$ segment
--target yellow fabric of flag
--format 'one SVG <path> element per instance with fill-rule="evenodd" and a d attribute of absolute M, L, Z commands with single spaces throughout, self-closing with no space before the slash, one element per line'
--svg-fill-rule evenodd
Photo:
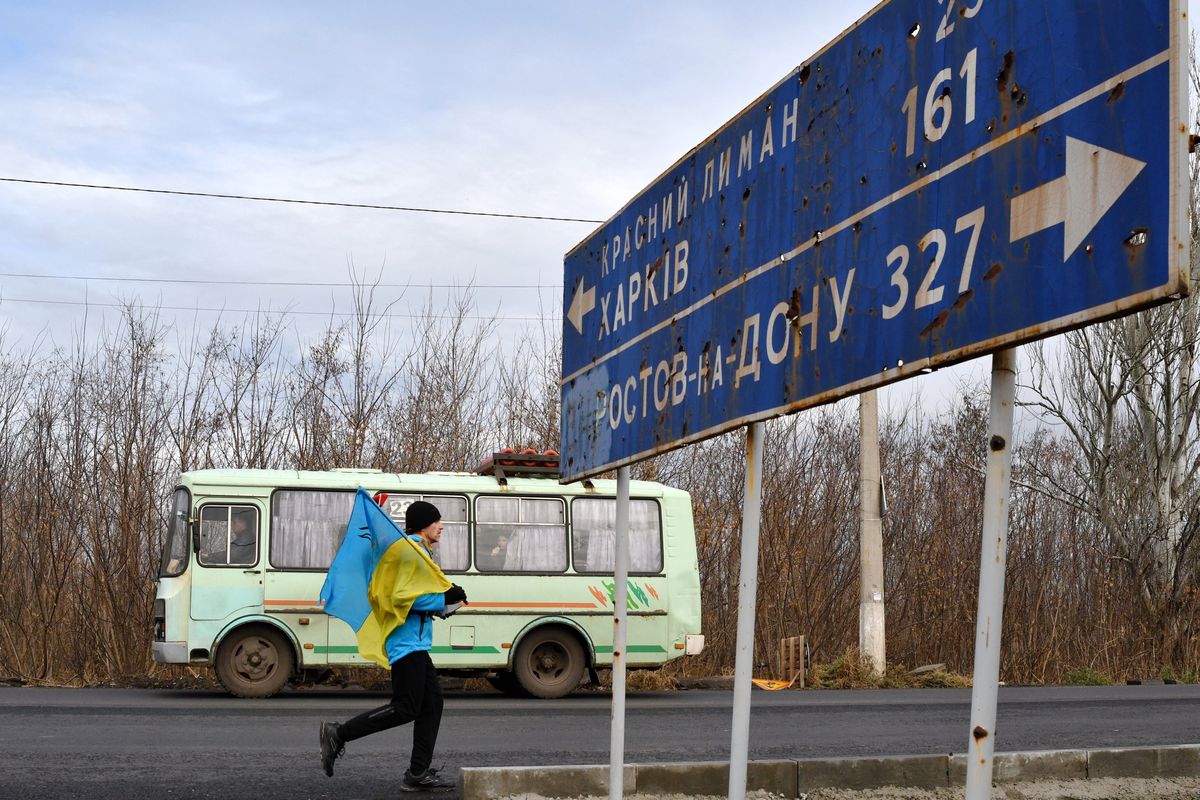
<path fill-rule="evenodd" d="M 368 587 L 368 597 L 372 612 L 357 631 L 358 649 L 362 656 L 385 667 L 389 666 L 385 644 L 388 636 L 404 622 L 416 599 L 424 594 L 445 592 L 453 586 L 422 545 L 402 535 L 385 552 L 376 566 Z"/>

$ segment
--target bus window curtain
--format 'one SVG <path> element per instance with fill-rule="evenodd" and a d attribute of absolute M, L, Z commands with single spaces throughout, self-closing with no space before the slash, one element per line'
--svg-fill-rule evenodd
<path fill-rule="evenodd" d="M 436 559 L 441 569 L 449 571 L 461 571 L 466 570 L 469 558 L 468 538 L 465 524 L 445 523 L 441 539 L 435 551 Z"/>
<path fill-rule="evenodd" d="M 329 567 L 345 533 L 355 495 L 349 492 L 297 490 L 276 492 L 272 507 L 271 544 L 271 561 L 273 566 L 283 568 L 324 569 Z"/>
<path fill-rule="evenodd" d="M 577 500 L 573 505 L 573 523 L 576 557 L 576 569 L 588 572 L 612 574 L 615 568 L 615 500 Z M 650 573 L 660 571 L 662 562 L 661 540 L 657 505 L 653 501 L 635 500 L 630 504 L 630 568 L 632 572 Z M 580 553 L 587 555 L 580 564 Z"/>
<path fill-rule="evenodd" d="M 539 572 L 561 572 L 566 570 L 566 555 L 564 529 L 555 527 L 518 528 L 513 531 L 507 548 L 503 570 L 508 571 Z"/>

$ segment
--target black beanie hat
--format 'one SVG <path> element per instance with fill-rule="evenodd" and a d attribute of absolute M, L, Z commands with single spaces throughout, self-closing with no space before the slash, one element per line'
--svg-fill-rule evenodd
<path fill-rule="evenodd" d="M 405 514 L 405 532 L 412 534 L 418 533 L 442 518 L 439 511 L 433 504 L 423 501 L 415 501 L 407 507 Z"/>

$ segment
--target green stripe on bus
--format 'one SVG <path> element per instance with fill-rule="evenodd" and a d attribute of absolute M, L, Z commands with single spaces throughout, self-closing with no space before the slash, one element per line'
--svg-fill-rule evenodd
<path fill-rule="evenodd" d="M 436 654 L 457 653 L 495 654 L 500 651 L 494 647 L 481 646 L 470 648 L 433 647 L 431 652 Z M 323 654 L 354 654 L 359 652 L 357 646 L 315 646 L 312 652 Z"/>
<path fill-rule="evenodd" d="M 626 652 L 635 653 L 667 653 L 666 649 L 657 645 L 629 645 Z M 611 653 L 613 650 L 613 646 L 595 646 L 595 653 Z"/>

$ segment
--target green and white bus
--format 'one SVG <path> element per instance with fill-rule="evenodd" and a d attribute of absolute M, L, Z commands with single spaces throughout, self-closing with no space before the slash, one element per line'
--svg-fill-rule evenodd
<path fill-rule="evenodd" d="M 228 692 L 245 697 L 270 697 L 292 680 L 314 676 L 331 667 L 371 665 L 357 653 L 355 633 L 342 621 L 325 615 L 317 598 L 344 532 L 358 485 L 366 488 L 401 526 L 407 505 L 420 498 L 439 508 L 445 528 L 436 555 L 447 576 L 465 588 L 470 602 L 454 616 L 436 624 L 432 655 L 437 668 L 452 676 L 485 676 L 502 692 L 560 698 L 579 686 L 585 672 L 612 664 L 615 481 L 584 481 L 561 485 L 550 476 L 549 457 L 496 456 L 485 463 L 486 473 L 397 474 L 359 468 L 328 471 L 203 470 L 181 473 L 174 495 L 154 605 L 153 657 L 156 662 L 211 666 Z M 690 495 L 656 482 L 631 482 L 627 663 L 630 668 L 656 668 L 678 657 L 697 654 L 703 649 L 697 558 Z M 541 477 L 521 476 L 531 461 Z"/>

